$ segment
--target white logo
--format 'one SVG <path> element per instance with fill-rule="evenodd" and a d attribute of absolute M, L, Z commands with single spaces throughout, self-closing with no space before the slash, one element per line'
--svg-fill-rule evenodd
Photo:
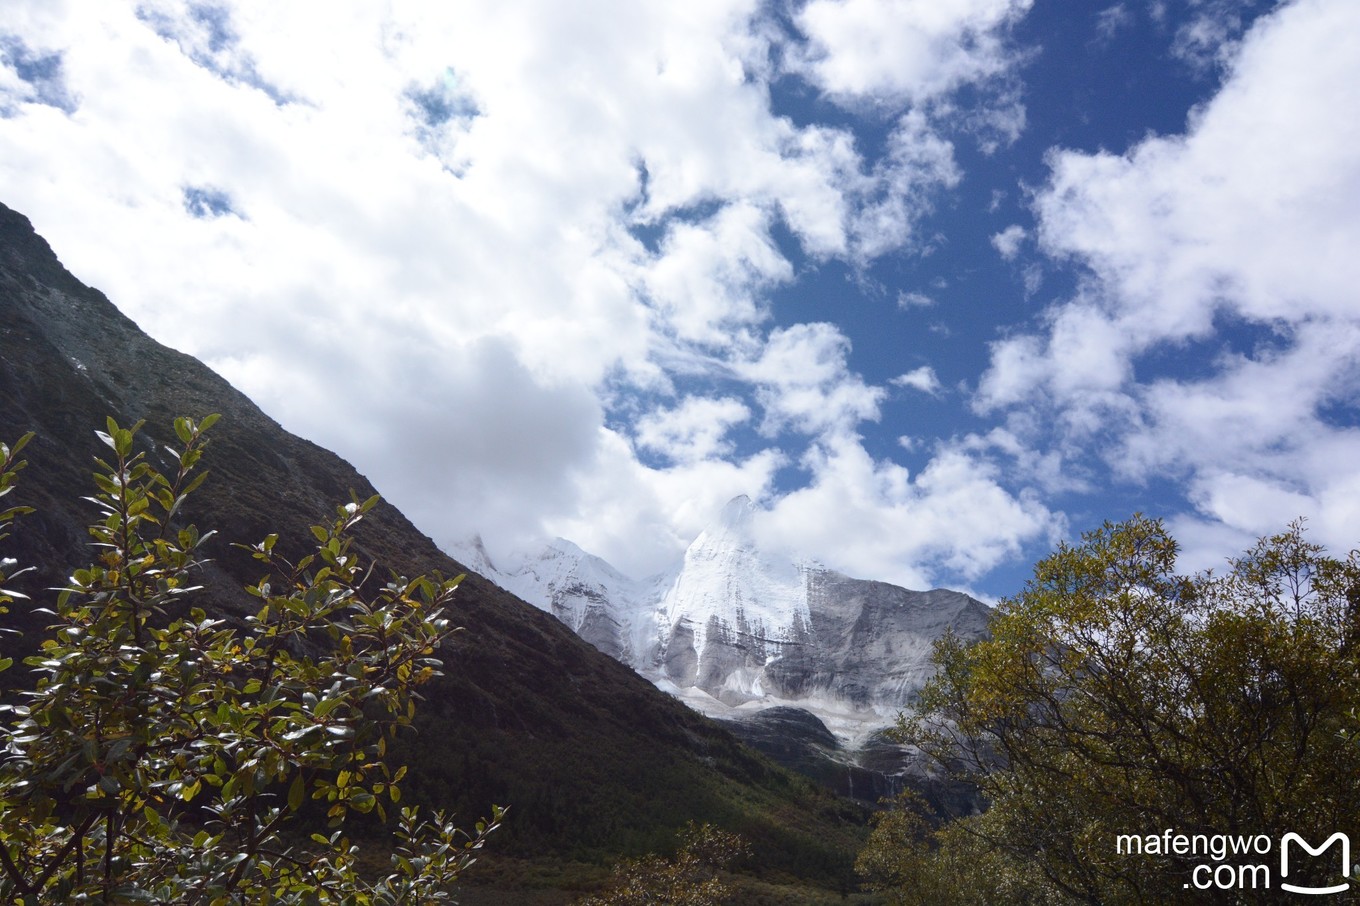
<path fill-rule="evenodd" d="M 1280 843 L 1281 865 L 1281 879 L 1289 875 L 1289 845 L 1291 841 L 1296 843 L 1311 856 L 1319 856 L 1335 842 L 1339 840 L 1341 844 L 1341 877 L 1349 877 L 1351 871 L 1350 842 L 1346 833 L 1336 832 L 1316 849 L 1296 833 L 1290 832 L 1285 834 Z M 1350 885 L 1346 882 L 1330 887 L 1304 887 L 1281 882 L 1281 888 L 1292 893 L 1307 894 L 1332 894 L 1348 890 Z"/>

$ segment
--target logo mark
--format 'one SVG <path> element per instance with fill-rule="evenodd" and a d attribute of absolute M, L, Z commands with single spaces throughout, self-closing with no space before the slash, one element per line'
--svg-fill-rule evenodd
<path fill-rule="evenodd" d="M 1281 863 L 1281 879 L 1289 875 L 1289 846 L 1292 841 L 1312 856 L 1319 856 L 1339 840 L 1341 844 L 1341 877 L 1349 877 L 1351 872 L 1350 843 L 1348 836 L 1342 832 L 1336 832 L 1321 845 L 1315 848 L 1296 833 L 1290 832 L 1285 834 L 1280 843 Z M 1307 894 L 1332 894 L 1348 890 L 1350 885 L 1346 882 L 1328 887 L 1311 887 L 1294 885 L 1281 882 L 1281 888 L 1292 893 Z"/>

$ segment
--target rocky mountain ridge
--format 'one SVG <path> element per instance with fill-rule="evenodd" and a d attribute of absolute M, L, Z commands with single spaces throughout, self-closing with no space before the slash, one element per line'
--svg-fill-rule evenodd
<path fill-rule="evenodd" d="M 753 532 L 754 503 L 745 496 L 734 498 L 690 546 L 674 569 L 645 580 L 634 580 L 561 538 L 532 554 L 511 558 L 498 568 L 481 551 L 483 574 L 562 620 L 592 644 L 704 713 L 723 718 L 741 718 L 772 706 L 790 706 L 808 711 L 851 747 L 890 723 L 913 699 L 930 674 L 931 644 L 948 630 L 966 639 L 985 634 L 990 608 L 963 593 L 946 590 L 912 591 L 890 584 L 853 578 L 810 562 L 761 550 Z"/>

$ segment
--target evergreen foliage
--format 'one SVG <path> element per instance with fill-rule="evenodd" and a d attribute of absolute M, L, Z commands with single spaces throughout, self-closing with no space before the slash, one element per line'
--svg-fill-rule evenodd
<path fill-rule="evenodd" d="M 210 536 L 175 518 L 208 473 L 197 470 L 214 417 L 173 421 L 180 448 L 157 451 L 175 465 L 164 474 L 134 447 L 141 423 L 125 429 L 111 419 L 99 436 L 109 451 L 95 475 L 98 521 L 90 526 L 97 562 L 74 572 L 49 609 L 50 635 L 27 662 L 36 673 L 36 687 L 8 706 L 0 735 L 0 895 L 5 902 L 280 903 L 440 903 L 501 818 L 501 810 L 466 834 L 440 813 L 425 817 L 401 804 L 404 768 L 392 766 L 387 745 L 416 715 L 417 688 L 441 672 L 434 650 L 454 631 L 444 613 L 459 581 L 435 577 L 375 579 L 352 549 L 349 532 L 378 501 L 375 497 L 342 505 L 330 523 L 313 527 L 316 551 L 292 563 L 275 550 L 275 534 L 246 548 L 266 575 L 247 589 L 259 606 L 240 626 L 229 625 L 196 605 L 194 575 L 205 563 L 202 548 Z M 363 872 L 345 822 L 358 814 L 385 818 L 389 807 L 398 812 L 389 871 Z M 0 449 L 0 495 L 13 487 L 25 439 Z M 315 809 L 323 813 L 305 823 L 330 826 L 307 837 L 300 819 Z M 13 574 L 14 563 L 0 563 L 0 588 Z M 22 510 L 0 512 L 0 533 Z"/>

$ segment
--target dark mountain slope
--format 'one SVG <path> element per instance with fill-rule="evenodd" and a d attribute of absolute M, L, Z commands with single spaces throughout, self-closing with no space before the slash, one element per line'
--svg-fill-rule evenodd
<path fill-rule="evenodd" d="M 621 664 L 600 653 L 551 616 L 529 606 L 474 574 L 457 592 L 455 619 L 465 628 L 443 652 L 447 676 L 428 692 L 417 735 L 406 746 L 413 765 L 409 793 L 427 804 L 451 808 L 470 822 L 493 801 L 511 806 L 511 818 L 493 846 L 510 852 L 598 858 L 662 847 L 685 820 L 714 821 L 754 838 L 764 865 L 801 877 L 838 875 L 846 871 L 858 817 L 742 747 L 725 731 L 661 693 Z M 205 584 L 208 607 L 239 614 L 247 600 L 240 586 L 258 579 L 257 565 L 228 542 L 255 542 L 273 530 L 296 557 L 310 538 L 307 527 L 328 517 L 354 490 L 362 497 L 375 492 L 368 481 L 338 456 L 288 433 L 207 367 L 150 339 L 104 297 L 69 274 L 25 218 L 0 204 L 0 437 L 10 443 L 29 429 L 38 433 L 24 455 L 30 462 L 13 497 L 38 508 L 4 544 L 4 554 L 40 568 L 27 578 L 30 592 L 60 584 L 72 568 L 91 559 L 84 528 L 94 510 L 78 498 L 91 492 L 91 459 L 102 451 L 94 433 L 111 414 L 124 426 L 145 418 L 144 449 L 169 440 L 174 416 L 222 413 L 204 462 L 212 472 L 186 518 L 219 533 Z M 449 576 L 464 571 L 393 507 L 383 504 L 358 527 L 360 554 L 407 575 L 438 570 Z M 9 623 L 33 631 L 35 621 L 16 607 Z"/>

